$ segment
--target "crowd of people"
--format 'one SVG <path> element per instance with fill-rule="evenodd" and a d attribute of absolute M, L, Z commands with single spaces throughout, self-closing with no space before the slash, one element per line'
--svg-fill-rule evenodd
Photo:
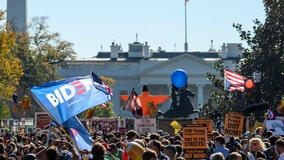
<path fill-rule="evenodd" d="M 174 135 L 167 134 L 160 130 L 155 133 L 140 134 L 134 130 L 130 130 L 123 134 L 117 134 L 120 132 L 113 132 L 105 133 L 101 131 L 92 133 L 93 143 L 91 150 L 79 150 L 64 133 L 57 128 L 53 128 L 50 132 L 40 134 L 35 131 L 34 133 L 19 134 L 8 132 L 2 132 L 2 136 L 0 138 L 0 160 L 77 160 L 81 159 L 86 160 L 184 160 L 185 154 L 183 147 L 183 138 L 182 131 Z M 251 131 L 244 133 L 242 137 L 233 137 L 225 136 L 215 130 L 211 139 L 207 141 L 208 147 L 206 150 L 207 159 L 214 160 L 284 160 L 284 140 L 282 136 L 275 136 L 272 131 L 268 130 L 267 131 L 264 126 Z M 265 126 L 266 117 L 263 123 Z"/>

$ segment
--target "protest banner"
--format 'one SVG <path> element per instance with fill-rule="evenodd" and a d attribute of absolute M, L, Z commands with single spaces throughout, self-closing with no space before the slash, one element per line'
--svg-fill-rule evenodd
<path fill-rule="evenodd" d="M 266 126 L 267 130 L 269 130 L 273 132 L 273 135 L 277 136 L 280 135 L 284 135 L 284 120 L 282 119 L 277 119 L 275 120 L 267 120 L 266 122 Z"/>
<path fill-rule="evenodd" d="M 156 120 L 154 119 L 135 119 L 134 124 L 135 129 L 138 133 L 142 134 L 149 133 L 155 133 L 156 131 Z"/>
<path fill-rule="evenodd" d="M 207 129 L 207 138 L 210 140 L 212 140 L 213 136 L 212 133 L 213 135 L 213 120 L 208 118 L 204 118 L 200 117 L 201 118 L 195 118 L 193 122 L 193 124 L 205 124 Z"/>
<path fill-rule="evenodd" d="M 185 149 L 183 150 L 184 156 L 184 158 L 187 159 L 207 159 L 207 149 Z"/>
<path fill-rule="evenodd" d="M 100 130 L 109 131 L 118 131 L 118 119 L 116 118 L 103 118 L 93 117 L 91 120 L 91 125 L 92 129 L 94 129 L 98 131 Z"/>
<path fill-rule="evenodd" d="M 223 134 L 228 136 L 241 137 L 242 135 L 242 131 L 243 127 L 244 117 L 241 113 L 233 112 L 228 112 L 230 113 L 226 113 L 224 128 L 224 132 Z"/>
<path fill-rule="evenodd" d="M 207 130 L 206 125 L 202 124 L 189 124 L 191 125 L 187 125 L 183 126 L 183 148 L 186 149 L 206 149 L 207 147 Z"/>
<path fill-rule="evenodd" d="M 51 120 L 48 114 L 44 112 L 36 112 L 35 115 L 35 128 L 45 129 L 45 126 L 46 128 L 49 124 L 50 126 Z"/>

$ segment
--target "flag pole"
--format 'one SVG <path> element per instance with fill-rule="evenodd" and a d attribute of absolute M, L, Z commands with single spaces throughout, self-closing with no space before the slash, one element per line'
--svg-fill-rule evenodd
<path fill-rule="evenodd" d="M 185 0 L 185 38 L 184 51 L 187 52 L 188 52 L 188 48 L 187 37 L 187 14 L 186 9 L 187 11 L 186 7 L 187 9 L 187 2 L 190 0 Z"/>
<path fill-rule="evenodd" d="M 73 144 L 76 149 L 78 154 L 80 154 L 81 158 L 84 160 L 88 160 L 88 156 L 87 158 L 86 156 L 82 154 L 82 151 L 79 147 L 67 132 L 63 126 L 59 126 L 59 130 L 63 132 L 68 139 L 69 141 L 70 139 L 71 144 Z"/>
<path fill-rule="evenodd" d="M 130 98 L 130 97 L 132 94 L 134 90 L 134 88 L 132 88 L 132 90 L 128 97 L 127 101 L 125 102 L 118 115 L 117 118 L 119 118 L 123 110 L 125 109 L 126 105 L 128 102 Z"/>

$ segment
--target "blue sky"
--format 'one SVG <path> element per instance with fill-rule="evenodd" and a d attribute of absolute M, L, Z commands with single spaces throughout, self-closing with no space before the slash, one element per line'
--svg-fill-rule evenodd
<path fill-rule="evenodd" d="M 49 18 L 47 22 L 50 31 L 60 33 L 61 40 L 66 40 L 74 44 L 74 48 L 78 58 L 88 58 L 94 56 L 100 51 L 110 51 L 110 46 L 112 42 L 122 46 L 124 52 L 128 50 L 128 44 L 136 41 L 136 33 L 138 36 L 138 41 L 143 43 L 147 42 L 151 50 L 157 50 L 159 46 L 166 51 L 183 51 L 185 38 L 185 9 L 183 0 L 106 0 L 85 0 L 81 1 L 75 0 L 28 0 L 28 18 L 30 22 L 32 17 L 40 17 L 44 16 Z M 261 0 L 191 0 L 187 5 L 187 26 L 189 51 L 208 51 L 211 45 L 211 40 L 213 40 L 213 48 L 220 51 L 220 46 L 224 43 L 246 43 L 241 41 L 236 29 L 232 27 L 233 22 L 242 24 L 245 30 L 252 30 L 253 22 L 256 18 L 264 23 L 265 15 L 263 4 Z M 0 0 L 0 10 L 6 10 L 6 0 Z"/>

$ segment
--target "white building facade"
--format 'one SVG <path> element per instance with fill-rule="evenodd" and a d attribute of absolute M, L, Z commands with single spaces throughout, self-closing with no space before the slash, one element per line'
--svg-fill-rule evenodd
<path fill-rule="evenodd" d="M 192 91 L 196 93 L 196 97 L 191 98 L 191 101 L 195 109 L 207 102 L 213 87 L 211 83 L 206 77 L 206 73 L 210 72 L 221 78 L 218 72 L 213 67 L 214 62 L 220 59 L 224 60 L 224 64 L 230 68 L 234 68 L 234 60 L 240 58 L 241 54 L 239 47 L 242 44 L 234 43 L 223 44 L 220 52 L 213 51 L 211 50 L 207 52 L 167 52 L 160 50 L 155 52 L 151 50 L 147 43 L 134 42 L 129 44 L 129 48 L 127 52 L 120 50 L 121 46 L 112 43 L 110 52 L 100 52 L 93 58 L 78 59 L 67 63 L 68 68 L 58 68 L 58 72 L 61 77 L 64 78 L 89 75 L 91 71 L 95 72 L 97 75 L 112 78 L 116 81 L 115 86 L 112 86 L 113 92 L 113 97 L 111 101 L 114 103 L 114 110 L 117 115 L 125 103 L 118 97 L 121 95 L 128 95 L 131 91 L 133 87 L 140 96 L 144 85 L 148 86 L 149 93 L 152 95 L 171 95 L 171 73 L 177 69 L 182 69 L 188 73 L 188 88 Z M 170 99 L 163 103 L 156 106 L 163 112 L 168 110 L 172 101 Z M 123 112 L 122 117 L 127 113 Z"/>

